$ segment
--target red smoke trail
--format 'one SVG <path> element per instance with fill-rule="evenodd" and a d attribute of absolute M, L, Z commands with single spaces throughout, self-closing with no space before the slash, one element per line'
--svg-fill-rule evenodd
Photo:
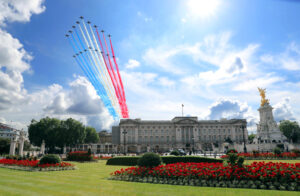
<path fill-rule="evenodd" d="M 116 69 L 118 76 L 119 81 L 121 85 L 122 92 L 122 96 L 125 108 L 125 111 L 128 119 L 129 116 L 128 113 L 128 110 L 126 102 L 126 98 L 124 89 L 121 77 L 119 71 L 118 65 L 116 60 L 115 55 L 113 48 L 112 41 L 111 42 L 111 38 L 109 35 L 109 39 L 112 53 L 114 62 L 116 67 Z"/>
<path fill-rule="evenodd" d="M 126 115 L 126 113 L 123 100 L 120 88 L 120 85 L 115 73 L 113 64 L 112 63 L 110 57 L 109 51 L 105 37 L 104 32 L 102 32 L 103 36 L 103 39 L 106 47 L 107 55 L 107 56 L 109 63 L 111 69 L 115 80 L 117 84 L 117 88 L 119 93 L 121 96 L 120 95 L 121 101 L 121 106 L 120 104 L 121 108 L 123 117 L 127 116 Z"/>
<path fill-rule="evenodd" d="M 102 52 L 103 53 L 101 53 L 106 67 L 108 71 L 109 75 L 114 87 L 115 92 L 119 102 L 120 108 L 122 112 L 122 117 L 123 115 L 122 104 L 122 100 L 120 94 L 116 85 L 116 81 L 114 79 L 112 75 L 111 69 L 109 68 L 107 64 L 108 64 L 106 59 L 105 54 L 104 47 L 103 47 L 101 39 L 97 28 L 96 27 L 96 31 L 97 35 L 100 45 Z"/>

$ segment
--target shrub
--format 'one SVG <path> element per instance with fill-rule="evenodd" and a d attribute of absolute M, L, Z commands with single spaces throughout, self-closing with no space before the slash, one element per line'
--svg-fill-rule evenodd
<path fill-rule="evenodd" d="M 186 163 L 190 162 L 199 163 L 203 162 L 212 163 L 221 163 L 224 161 L 220 159 L 209 158 L 205 157 L 189 156 L 162 156 L 161 158 L 163 163 L 168 164 L 183 162 Z M 132 166 L 136 166 L 137 164 L 137 162 L 140 157 L 114 157 L 110 159 L 109 159 L 106 164 L 109 165 L 115 165 Z"/>
<path fill-rule="evenodd" d="M 196 163 L 205 162 L 210 163 L 214 163 L 218 162 L 221 163 L 224 161 L 220 159 L 209 158 L 205 157 L 189 156 L 163 156 L 165 157 L 161 157 L 163 162 L 163 163 L 168 164 L 183 162 L 184 163 L 192 162 Z"/>
<path fill-rule="evenodd" d="M 45 155 L 40 159 L 39 164 L 53 164 L 60 163 L 61 161 L 60 157 L 58 155 L 52 154 L 47 154 L 49 155 Z"/>
<path fill-rule="evenodd" d="M 110 159 L 108 159 L 106 164 L 109 165 L 116 165 L 131 166 L 136 166 L 137 164 L 137 162 L 140 157 L 114 157 Z"/>
<path fill-rule="evenodd" d="M 292 149 L 291 152 L 298 154 L 300 154 L 300 149 Z"/>
<path fill-rule="evenodd" d="M 173 150 L 170 154 L 170 155 L 179 156 L 180 154 L 178 150 Z"/>
<path fill-rule="evenodd" d="M 275 148 L 274 148 L 273 152 L 274 150 L 274 154 L 279 155 L 282 153 L 281 149 L 277 147 Z"/>
<path fill-rule="evenodd" d="M 94 159 L 92 155 L 91 154 L 90 155 L 88 151 L 76 151 L 72 152 L 69 152 L 67 155 L 67 160 L 70 161 L 81 161 L 79 162 L 86 161 L 93 161 Z"/>
<path fill-rule="evenodd" d="M 238 155 L 235 153 L 229 153 L 228 156 L 228 161 L 227 162 L 233 166 L 234 165 L 235 165 L 238 159 Z"/>
<path fill-rule="evenodd" d="M 233 149 L 228 149 L 226 154 L 233 153 L 237 153 L 237 150 Z"/>
<path fill-rule="evenodd" d="M 239 168 L 243 167 L 244 159 L 244 157 L 238 157 L 237 164 Z"/>
<path fill-rule="evenodd" d="M 147 167 L 152 168 L 157 166 L 160 165 L 162 161 L 160 156 L 154 153 L 146 153 L 139 159 L 138 160 L 138 166 L 143 167 Z"/>

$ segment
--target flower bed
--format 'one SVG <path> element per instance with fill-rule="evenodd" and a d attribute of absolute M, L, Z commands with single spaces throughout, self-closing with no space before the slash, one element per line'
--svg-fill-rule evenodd
<path fill-rule="evenodd" d="M 23 170 L 30 171 L 52 171 L 67 170 L 71 170 L 75 169 L 74 165 L 64 162 L 53 164 L 39 164 L 39 160 L 23 160 L 5 159 L 1 159 L 0 162 L 0 167 L 8 168 L 13 169 Z"/>
<path fill-rule="evenodd" d="M 270 160 L 291 159 L 295 159 L 300 158 L 300 154 L 299 153 L 289 152 L 286 152 L 278 154 L 270 153 L 238 153 L 238 156 L 244 157 L 245 159 L 250 160 L 269 159 Z M 227 159 L 228 157 L 228 155 L 224 155 L 219 158 Z"/>
<path fill-rule="evenodd" d="M 94 159 L 97 160 L 107 160 L 112 158 L 112 156 L 97 156 L 99 157 L 95 156 L 94 155 Z"/>
<path fill-rule="evenodd" d="M 242 167 L 228 165 L 226 166 L 221 163 L 178 163 L 158 166 L 154 168 L 136 167 L 130 167 L 126 169 L 117 170 L 111 174 L 111 179 L 129 181 L 154 183 L 183 185 L 202 186 L 219 187 L 242 188 L 290 190 L 291 191 L 300 191 L 300 163 L 292 164 L 286 163 L 258 162 L 254 162 L 250 165 L 246 165 Z"/>
<path fill-rule="evenodd" d="M 73 152 L 69 152 L 67 155 L 67 160 L 70 161 L 77 161 L 81 162 L 90 161 L 94 161 L 94 156 L 87 151 L 75 151 Z"/>

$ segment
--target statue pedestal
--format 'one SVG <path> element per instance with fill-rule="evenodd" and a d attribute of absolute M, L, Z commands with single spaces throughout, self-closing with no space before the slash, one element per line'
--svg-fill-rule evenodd
<path fill-rule="evenodd" d="M 8 154 L 12 155 L 15 155 L 16 143 L 16 139 L 14 138 L 12 138 L 10 145 L 10 153 Z"/>

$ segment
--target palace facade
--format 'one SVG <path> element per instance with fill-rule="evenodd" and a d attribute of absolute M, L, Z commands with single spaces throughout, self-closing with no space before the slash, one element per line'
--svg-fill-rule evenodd
<path fill-rule="evenodd" d="M 247 128 L 247 123 L 245 119 L 234 119 L 226 120 L 228 119 L 214 120 L 200 120 L 196 117 L 176 117 L 171 120 L 152 120 L 130 119 L 121 119 L 119 125 L 112 127 L 112 143 L 118 146 L 117 151 L 120 152 L 137 153 L 153 151 L 156 152 L 166 152 L 175 149 L 183 149 L 187 151 L 209 151 L 213 149 L 212 145 L 217 146 L 222 145 L 225 141 L 231 141 L 235 143 L 240 143 L 247 142 L 248 136 Z"/>

